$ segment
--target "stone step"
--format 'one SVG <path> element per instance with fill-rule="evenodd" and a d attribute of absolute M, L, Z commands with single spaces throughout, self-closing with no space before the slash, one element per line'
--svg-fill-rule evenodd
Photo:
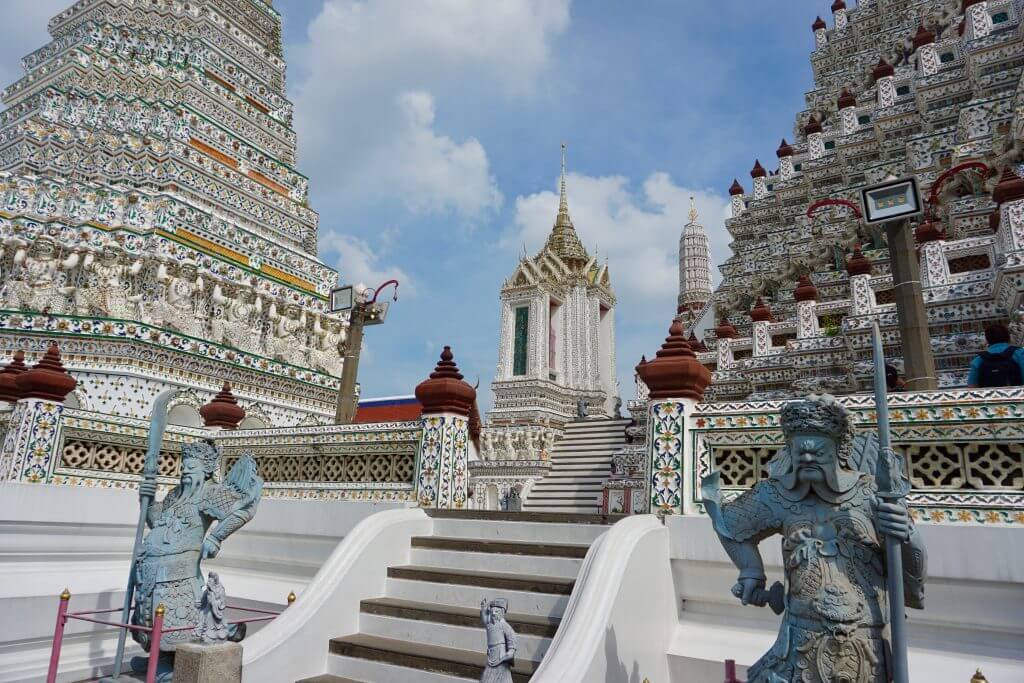
<path fill-rule="evenodd" d="M 570 595 L 576 578 L 569 579 L 558 577 L 527 576 L 497 572 L 473 571 L 403 565 L 388 568 L 387 573 L 388 578 L 477 587 L 547 594 Z"/>
<path fill-rule="evenodd" d="M 474 552 L 463 550 L 448 550 L 414 547 L 411 552 L 410 563 L 417 566 L 444 569 L 448 568 L 460 570 L 513 573 L 527 575 L 536 574 L 569 579 L 577 576 L 583 560 L 577 558 L 519 554 L 504 554 L 493 552 Z M 464 540 L 463 543 L 474 544 L 473 540 Z"/>
<path fill-rule="evenodd" d="M 478 680 L 482 675 L 486 661 L 486 654 L 483 650 L 475 651 L 424 645 L 405 641 L 362 634 L 356 634 L 330 640 L 330 653 L 344 657 L 368 660 L 420 671 L 433 672 Z M 512 670 L 513 683 L 527 683 L 539 664 L 533 660 L 517 657 Z"/>
<path fill-rule="evenodd" d="M 359 613 L 359 634 L 400 640 L 432 647 L 446 647 L 469 651 L 484 651 L 486 642 L 486 633 L 477 613 L 476 625 L 454 625 L 395 616 Z M 518 643 L 516 656 L 540 661 L 550 645 L 551 638 L 518 633 L 517 637 Z"/>
<path fill-rule="evenodd" d="M 363 683 L 349 678 L 345 678 L 331 674 L 324 674 L 308 678 L 295 682 L 298 683 Z"/>
<path fill-rule="evenodd" d="M 384 595 L 388 598 L 429 604 L 439 606 L 478 610 L 481 600 L 503 597 L 508 599 L 513 610 L 520 614 L 546 618 L 561 618 L 568 603 L 569 596 L 564 594 L 535 593 L 517 590 L 496 590 L 491 588 L 395 578 L 387 578 L 385 585 Z"/>
<path fill-rule="evenodd" d="M 402 665 L 372 659 L 337 655 L 328 651 L 327 668 L 330 673 L 339 674 L 345 678 L 375 683 L 430 683 L 478 683 L 479 679 L 430 671 L 412 669 Z"/>
<path fill-rule="evenodd" d="M 541 488 L 541 484 L 537 484 L 529 494 L 528 499 L 541 498 L 563 497 L 568 498 L 576 498 L 585 497 L 590 498 L 601 491 L 601 487 L 597 485 L 587 485 L 578 488 L 550 486 Z"/>
<path fill-rule="evenodd" d="M 560 504 L 540 504 L 534 505 L 524 504 L 524 509 L 528 509 L 531 511 L 546 511 L 564 513 L 569 513 L 584 514 L 599 511 L 600 505 L 588 506 L 580 506 Z"/>
<path fill-rule="evenodd" d="M 629 419 L 614 420 L 604 419 L 589 419 L 587 420 L 576 420 L 566 423 L 564 427 L 566 432 L 580 431 L 584 431 L 592 429 L 609 429 L 614 428 L 624 430 L 633 421 Z"/>
<path fill-rule="evenodd" d="M 601 484 L 608 478 L 602 474 L 582 474 L 567 472 L 558 472 L 544 477 L 544 481 L 571 483 L 596 483 Z"/>
<path fill-rule="evenodd" d="M 589 544 L 561 544 L 551 543 L 547 544 L 527 543 L 507 541 L 471 540 L 460 538 L 450 538 L 438 536 L 414 537 L 411 544 L 413 548 L 421 548 L 443 550 L 466 551 L 477 553 L 494 553 L 504 555 L 524 555 L 569 558 L 584 558 L 589 548 Z"/>
<path fill-rule="evenodd" d="M 473 609 L 423 603 L 412 601 L 382 597 L 362 601 L 360 608 L 361 613 L 417 620 L 457 626 L 480 627 L 479 608 Z M 509 606 L 513 608 L 505 618 L 518 634 L 549 638 L 553 637 L 561 620 L 557 618 L 548 618 L 516 613 L 514 604 Z"/>

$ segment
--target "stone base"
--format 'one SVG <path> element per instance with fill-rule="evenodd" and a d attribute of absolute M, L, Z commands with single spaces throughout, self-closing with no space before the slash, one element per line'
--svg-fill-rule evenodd
<path fill-rule="evenodd" d="M 242 667 L 242 647 L 239 643 L 227 642 L 216 644 L 186 643 L 178 645 L 176 649 L 173 683 L 240 683 Z"/>

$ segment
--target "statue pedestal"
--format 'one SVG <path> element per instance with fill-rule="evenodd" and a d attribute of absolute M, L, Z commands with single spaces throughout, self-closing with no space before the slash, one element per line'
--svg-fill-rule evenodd
<path fill-rule="evenodd" d="M 177 646 L 175 655 L 173 683 L 240 683 L 242 667 L 242 647 L 239 643 L 227 642 L 218 644 L 184 643 Z"/>

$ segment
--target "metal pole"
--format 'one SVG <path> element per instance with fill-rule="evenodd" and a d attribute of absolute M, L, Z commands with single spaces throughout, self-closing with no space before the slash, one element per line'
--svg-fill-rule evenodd
<path fill-rule="evenodd" d="M 929 391 L 937 389 L 936 372 L 931 348 L 928 321 L 922 293 L 919 264 L 916 256 L 914 237 L 906 220 L 886 222 L 885 227 L 887 236 L 904 366 L 907 391 Z"/>
<path fill-rule="evenodd" d="M 57 674 L 64 630 L 66 622 L 66 614 L 69 606 L 70 592 L 66 588 L 59 597 L 60 597 L 49 666 L 46 683 L 55 683 Z"/>
<path fill-rule="evenodd" d="M 342 373 L 337 400 L 335 424 L 350 424 L 354 420 L 356 411 L 355 387 L 357 379 L 359 359 L 361 350 L 366 309 L 363 304 L 359 303 L 352 307 L 348 337 L 346 343 Z"/>
<path fill-rule="evenodd" d="M 154 611 L 153 626 L 151 631 L 150 646 L 146 678 L 146 683 L 155 683 L 159 659 L 161 652 L 160 647 L 165 611 L 164 603 L 159 603 Z"/>
<path fill-rule="evenodd" d="M 899 476 L 894 452 L 892 448 L 885 378 L 884 355 L 880 330 L 876 320 L 872 325 L 874 360 L 874 387 L 879 443 L 879 461 L 877 471 L 878 494 L 885 502 L 902 503 L 903 493 L 898 483 L 893 481 L 892 475 Z M 890 614 L 890 630 L 892 657 L 892 683 L 908 683 L 907 645 L 905 631 L 905 601 L 903 580 L 902 541 L 885 534 L 887 586 Z"/>
<path fill-rule="evenodd" d="M 159 455 L 167 418 L 167 408 L 171 399 L 177 392 L 173 390 L 166 390 L 155 398 L 151 420 L 147 453 L 145 462 L 143 483 L 155 483 L 159 465 Z M 137 523 L 127 586 L 122 609 L 121 624 L 128 624 L 135 585 L 135 566 L 141 546 L 149 508 L 153 498 L 147 495 L 140 496 L 140 511 Z M 128 629 L 120 628 L 119 632 L 112 679 L 117 680 L 121 672 Z"/>

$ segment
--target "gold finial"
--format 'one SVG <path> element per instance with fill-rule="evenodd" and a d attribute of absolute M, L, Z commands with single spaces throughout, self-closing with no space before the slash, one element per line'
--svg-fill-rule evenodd
<path fill-rule="evenodd" d="M 60 599 L 63 601 L 67 601 L 70 599 L 71 595 L 68 588 L 65 588 L 61 594 L 60 595 Z"/>
<path fill-rule="evenodd" d="M 297 597 L 293 590 L 288 594 L 287 599 L 287 603 L 289 606 L 291 605 L 296 601 Z"/>
<path fill-rule="evenodd" d="M 155 611 L 155 615 L 158 616 L 163 616 L 165 613 L 165 607 L 163 603 L 159 603 L 156 608 Z"/>
<path fill-rule="evenodd" d="M 981 672 L 980 668 L 977 668 L 975 673 L 970 682 L 971 683 L 989 683 L 985 677 Z"/>
<path fill-rule="evenodd" d="M 695 206 L 694 197 L 690 196 L 689 220 L 691 224 L 695 224 L 698 216 L 696 207 Z"/>
<path fill-rule="evenodd" d="M 561 145 L 561 166 L 559 214 L 568 214 L 566 184 L 566 153 L 567 145 L 563 142 Z"/>

